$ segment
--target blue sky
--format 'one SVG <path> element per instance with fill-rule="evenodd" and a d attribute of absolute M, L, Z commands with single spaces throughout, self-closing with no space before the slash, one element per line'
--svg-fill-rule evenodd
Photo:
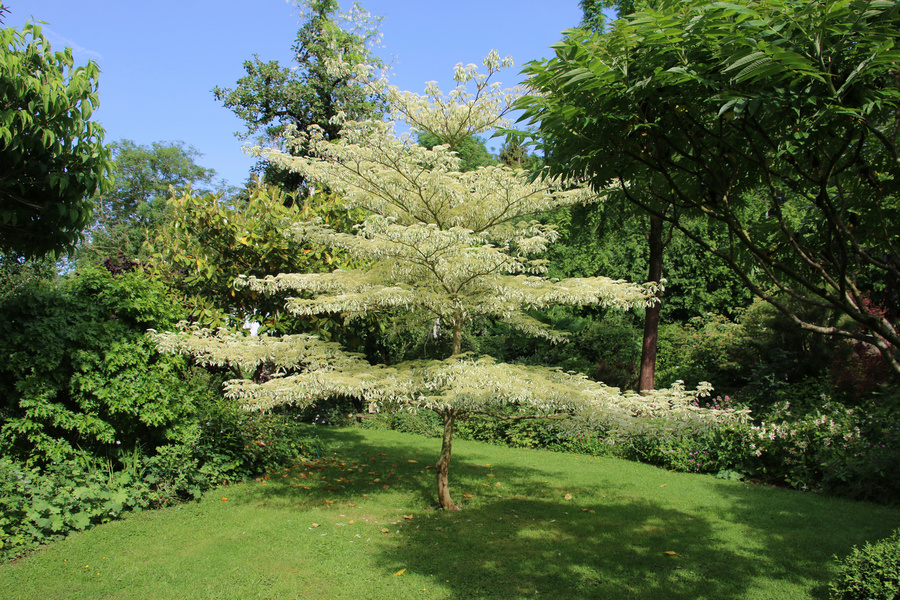
<path fill-rule="evenodd" d="M 243 74 L 242 63 L 257 53 L 262 60 L 278 59 L 281 64 L 292 65 L 290 49 L 299 25 L 296 7 L 284 0 L 142 0 L 4 0 L 11 11 L 5 25 L 19 27 L 32 18 L 46 22 L 44 33 L 55 49 L 72 46 L 77 65 L 93 59 L 100 65 L 100 107 L 93 117 L 106 129 L 106 141 L 129 139 L 143 145 L 156 141 L 184 141 L 204 154 L 197 162 L 213 169 L 230 184 L 241 185 L 255 159 L 245 156 L 234 132 L 243 130 L 242 122 L 215 100 L 211 92 L 214 86 L 232 87 Z M 449 88 L 455 63 L 479 63 L 492 48 L 515 59 L 517 67 L 509 73 L 514 77 L 526 61 L 552 56 L 551 45 L 560 39 L 562 30 L 578 25 L 581 15 L 577 0 L 366 0 L 361 4 L 372 13 L 382 16 L 383 45 L 377 52 L 393 66 L 392 81 L 401 88 L 421 93 L 426 81 L 438 80 L 444 89 Z"/>

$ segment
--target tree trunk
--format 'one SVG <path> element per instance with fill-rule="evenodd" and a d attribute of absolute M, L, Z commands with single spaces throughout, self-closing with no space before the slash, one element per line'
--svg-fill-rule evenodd
<path fill-rule="evenodd" d="M 453 327 L 452 350 L 452 357 L 461 354 L 463 321 L 460 315 L 456 314 L 454 320 Z"/>
<path fill-rule="evenodd" d="M 659 294 L 657 294 L 658 302 L 646 309 L 638 390 L 642 391 L 655 389 L 655 366 L 656 362 L 658 333 L 661 305 Z M 649 248 L 649 270 L 648 281 L 656 283 L 660 282 L 662 275 L 663 245 L 663 223 L 661 218 L 655 215 L 650 217 Z"/>
<path fill-rule="evenodd" d="M 441 507 L 449 511 L 457 511 L 459 509 L 452 500 L 450 496 L 448 481 L 449 467 L 451 458 L 452 442 L 455 424 L 456 412 L 452 410 L 448 410 L 445 412 L 441 413 L 444 423 L 444 429 L 441 453 L 439 460 L 436 465 L 436 472 L 439 502 Z"/>

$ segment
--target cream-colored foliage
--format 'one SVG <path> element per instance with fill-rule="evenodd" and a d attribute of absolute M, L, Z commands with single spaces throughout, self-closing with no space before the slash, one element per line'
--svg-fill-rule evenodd
<path fill-rule="evenodd" d="M 698 408 L 692 404 L 698 392 L 676 387 L 644 396 L 619 391 L 581 376 L 541 367 L 497 363 L 489 357 L 473 358 L 461 353 L 461 329 L 475 319 L 486 316 L 503 320 L 527 333 L 558 342 L 564 337 L 526 314 L 525 310 L 560 305 L 596 305 L 622 309 L 645 307 L 655 301 L 653 287 L 600 277 L 549 280 L 540 256 L 557 237 L 554 229 L 530 218 L 546 210 L 592 200 L 587 191 L 559 181 L 531 182 L 525 174 L 501 165 L 459 173 L 459 160 L 451 148 L 465 137 L 500 125 L 517 94 L 490 81 L 500 68 L 512 64 L 493 52 L 486 60 L 487 74 L 470 65 L 456 68 L 457 88 L 445 96 L 431 83 L 423 96 L 400 91 L 381 79 L 368 82 L 390 105 L 390 114 L 416 130 L 431 132 L 447 143 L 430 150 L 417 146 L 409 135 L 397 135 L 391 122 L 345 122 L 340 139 L 328 141 L 316 130 L 300 134 L 291 143 L 306 145 L 311 153 L 298 158 L 272 149 L 258 151 L 269 160 L 299 173 L 313 185 L 340 194 L 346 205 L 364 208 L 372 214 L 353 235 L 334 232 L 324 224 L 298 224 L 288 235 L 349 251 L 369 265 L 364 269 L 323 274 L 295 273 L 264 278 L 242 277 L 238 283 L 260 293 L 287 295 L 287 309 L 301 316 L 340 312 L 348 319 L 375 311 L 402 311 L 422 313 L 454 334 L 454 357 L 377 367 L 311 336 L 253 337 L 199 330 L 155 335 L 161 350 L 192 353 L 202 364 L 234 366 L 249 376 L 263 365 L 272 371 L 268 380 L 255 382 L 243 377 L 227 383 L 227 395 L 244 400 L 248 408 L 265 410 L 284 403 L 305 405 L 324 397 L 343 395 L 411 410 L 430 409 L 445 413 L 490 412 L 507 405 L 548 413 L 580 414 L 578 424 L 601 423 L 617 431 L 633 431 L 662 419 L 688 426 L 702 419 L 735 419 L 741 415 Z"/>

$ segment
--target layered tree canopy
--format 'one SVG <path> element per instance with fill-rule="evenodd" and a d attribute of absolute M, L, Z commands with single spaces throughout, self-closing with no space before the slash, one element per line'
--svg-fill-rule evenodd
<path fill-rule="evenodd" d="M 551 280 L 545 277 L 546 264 L 540 257 L 557 234 L 550 226 L 528 219 L 532 214 L 590 199 L 584 190 L 560 180 L 533 182 L 524 171 L 493 165 L 461 173 L 459 155 L 450 149 L 467 137 L 501 125 L 518 92 L 504 89 L 490 80 L 507 61 L 492 53 L 485 61 L 486 74 L 473 65 L 456 68 L 457 88 L 445 96 L 432 84 L 424 96 L 401 91 L 380 79 L 363 79 L 414 132 L 397 136 L 392 121 L 347 121 L 334 141 L 316 127 L 291 142 L 306 147 L 302 157 L 272 149 L 259 149 L 268 160 L 340 195 L 345 205 L 364 209 L 370 214 L 354 234 L 338 232 L 324 223 L 298 223 L 290 230 L 295 240 L 343 249 L 364 262 L 362 268 L 324 273 L 293 273 L 264 278 L 244 277 L 238 283 L 262 294 L 288 294 L 287 309 L 299 315 L 342 314 L 348 321 L 373 313 L 404 314 L 431 324 L 435 336 L 450 339 L 447 355 L 438 358 L 374 366 L 334 344 L 309 336 L 249 337 L 197 329 L 156 336 L 161 349 L 193 353 L 202 364 L 235 366 L 248 375 L 266 366 L 266 378 L 232 380 L 226 386 L 228 395 L 245 399 L 249 408 L 266 409 L 285 403 L 304 405 L 324 397 L 344 395 L 401 409 L 432 409 L 442 416 L 445 428 L 442 454 L 437 466 L 440 505 L 454 510 L 447 481 L 455 419 L 474 412 L 493 414 L 514 406 L 522 417 L 572 412 L 577 406 L 591 414 L 603 414 L 632 429 L 640 414 L 644 422 L 668 413 L 688 424 L 707 414 L 690 403 L 696 396 L 672 389 L 651 398 L 627 394 L 577 375 L 545 368 L 503 364 L 489 358 L 464 354 L 463 333 L 485 319 L 499 319 L 527 333 L 560 342 L 562 336 L 526 314 L 529 308 L 589 304 L 625 309 L 655 303 L 655 287 L 598 277 Z M 416 132 L 429 132 L 445 143 L 428 149 L 413 141 Z"/>
<path fill-rule="evenodd" d="M 75 68 L 71 49 L 53 52 L 39 25 L 28 22 L 21 31 L 13 28 L 0 29 L 0 249 L 24 256 L 34 256 L 71 251 L 91 219 L 92 195 L 104 186 L 110 169 L 109 152 L 102 146 L 103 129 L 90 119 L 98 103 L 97 88 L 98 66 L 92 62 Z"/>
<path fill-rule="evenodd" d="M 527 121 L 535 125 L 544 151 L 552 158 L 549 173 L 578 177 L 600 190 L 623 197 L 676 226 L 699 245 L 723 259 L 751 289 L 806 329 L 872 343 L 900 371 L 896 350 L 900 345 L 896 324 L 900 273 L 900 182 L 900 87 L 898 81 L 900 10 L 896 1 L 811 1 L 766 0 L 725 3 L 668 0 L 618 20 L 603 34 L 573 29 L 556 47 L 556 58 L 526 67 L 535 93 L 522 102 Z M 825 326 L 790 308 L 795 300 L 814 308 L 835 310 L 853 320 L 840 326 Z M 683 215 L 699 215 L 720 224 L 728 242 L 714 245 Z"/>

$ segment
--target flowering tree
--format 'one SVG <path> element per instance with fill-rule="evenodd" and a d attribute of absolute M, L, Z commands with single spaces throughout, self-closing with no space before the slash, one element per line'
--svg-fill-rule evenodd
<path fill-rule="evenodd" d="M 308 154 L 300 157 L 274 150 L 262 150 L 267 159 L 341 195 L 348 206 L 362 207 L 370 213 L 355 235 L 337 232 L 325 225 L 301 223 L 291 229 L 295 238 L 343 249 L 366 261 L 366 268 L 320 273 L 295 273 L 263 278 L 242 277 L 239 284 L 267 294 L 294 293 L 286 308 L 299 315 L 341 313 L 349 320 L 377 311 L 403 312 L 422 319 L 451 340 L 449 357 L 374 366 L 334 344 L 310 336 L 250 337 L 199 329 L 155 336 L 161 348 L 174 352 L 190 352 L 203 364 L 237 366 L 247 374 L 264 364 L 279 375 L 263 382 L 236 379 L 225 384 L 228 396 L 244 399 L 248 408 L 265 409 L 288 403 L 304 405 L 331 395 L 345 395 L 402 409 L 431 409 L 442 417 L 444 428 L 441 456 L 436 466 L 439 502 L 445 509 L 456 510 L 449 491 L 448 476 L 455 422 L 469 413 L 493 414 L 511 406 L 521 410 L 508 419 L 584 411 L 588 419 L 604 416 L 625 428 L 669 413 L 688 421 L 708 413 L 691 405 L 695 396 L 676 388 L 645 398 L 594 382 L 585 377 L 548 368 L 506 364 L 464 353 L 463 332 L 481 318 L 500 319 L 523 331 L 556 342 L 563 336 L 524 313 L 527 309 L 557 305 L 597 305 L 625 309 L 655 303 L 655 287 L 596 277 L 552 281 L 542 276 L 546 266 L 539 257 L 556 235 L 551 227 L 526 219 L 529 215 L 589 199 L 583 189 L 567 189 L 562 181 L 531 182 L 524 172 L 497 165 L 461 173 L 454 147 L 467 137 L 504 125 L 504 116 L 519 93 L 489 81 L 508 62 L 494 53 L 485 58 L 486 74 L 473 65 L 456 67 L 457 87 L 446 96 L 430 83 L 424 96 L 400 91 L 380 78 L 366 81 L 385 100 L 395 121 L 402 119 L 416 132 L 429 132 L 445 143 L 429 149 L 416 145 L 412 134 L 396 135 L 393 121 L 345 122 L 339 139 L 330 140 L 314 127 L 292 141 L 307 146 Z M 716 410 L 716 419 L 734 416 Z"/>

